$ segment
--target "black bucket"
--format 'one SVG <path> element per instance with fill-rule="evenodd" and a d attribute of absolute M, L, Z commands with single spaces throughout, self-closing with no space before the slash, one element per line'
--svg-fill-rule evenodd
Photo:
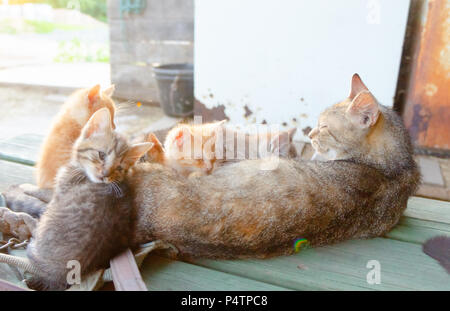
<path fill-rule="evenodd" d="M 193 82 L 193 64 L 167 64 L 165 65 L 158 65 L 153 67 L 154 76 L 157 82 L 160 102 L 160 106 L 167 115 L 177 117 L 182 117 L 191 116 L 193 113 L 194 95 Z"/>

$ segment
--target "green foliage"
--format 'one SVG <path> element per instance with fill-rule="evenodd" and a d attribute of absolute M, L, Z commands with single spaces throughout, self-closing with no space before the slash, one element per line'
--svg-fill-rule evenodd
<path fill-rule="evenodd" d="M 22 20 L 2 19 L 0 22 L 0 33 L 13 34 L 30 33 L 47 34 L 52 32 L 56 30 L 71 31 L 89 29 L 91 26 L 79 25 L 65 24 L 49 22 L 45 21 L 40 21 Z"/>
<path fill-rule="evenodd" d="M 87 62 L 102 62 L 109 63 L 109 50 L 107 45 L 95 46 L 89 46 L 76 38 L 68 41 L 59 42 L 58 51 L 57 55 L 54 60 L 56 62 L 66 63 Z"/>
<path fill-rule="evenodd" d="M 88 27 L 81 25 L 60 24 L 51 22 L 41 21 L 34 21 L 26 20 L 25 23 L 31 27 L 34 30 L 31 32 L 43 34 L 50 33 L 56 30 L 65 30 L 63 31 L 80 30 L 87 29 Z"/>
<path fill-rule="evenodd" d="M 0 33 L 9 34 L 14 35 L 12 34 L 17 34 L 18 32 L 17 28 L 7 19 L 2 19 L 4 20 L 0 20 Z"/>
<path fill-rule="evenodd" d="M 49 4 L 55 8 L 61 8 L 76 9 L 77 3 L 79 3 L 79 7 L 80 11 L 93 17 L 103 22 L 107 22 L 107 0 L 42 0 L 39 2 Z"/>

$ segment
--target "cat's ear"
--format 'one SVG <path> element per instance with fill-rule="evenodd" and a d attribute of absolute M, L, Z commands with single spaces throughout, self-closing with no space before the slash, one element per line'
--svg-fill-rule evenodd
<path fill-rule="evenodd" d="M 91 109 L 93 105 L 99 98 L 100 85 L 95 85 L 95 86 L 90 89 L 89 88 L 88 97 L 88 102 Z"/>
<path fill-rule="evenodd" d="M 127 152 L 123 160 L 127 165 L 131 166 L 151 149 L 154 145 L 153 143 L 149 142 L 142 142 L 144 143 L 140 143 L 132 145 Z"/>
<path fill-rule="evenodd" d="M 360 77 L 357 73 L 355 73 L 352 78 L 350 95 L 349 96 L 349 97 L 352 101 L 360 92 L 369 91 L 368 89 L 363 82 Z"/>
<path fill-rule="evenodd" d="M 161 143 L 154 133 L 148 133 L 146 136 L 145 141 L 153 143 L 155 147 L 161 147 L 162 149 L 162 145 Z"/>
<path fill-rule="evenodd" d="M 103 95 L 107 97 L 112 97 L 114 93 L 115 89 L 115 85 L 113 84 L 111 85 L 102 92 Z"/>
<path fill-rule="evenodd" d="M 109 110 L 106 108 L 102 108 L 95 112 L 91 117 L 87 123 L 82 130 L 82 137 L 87 138 L 99 135 L 103 135 L 112 131 L 111 124 L 111 116 Z"/>
<path fill-rule="evenodd" d="M 282 157 L 288 157 L 290 151 L 293 138 L 297 130 L 297 128 L 292 128 L 286 131 L 283 131 L 274 136 L 272 140 L 271 141 L 270 149 L 272 154 L 277 154 Z"/>
<path fill-rule="evenodd" d="M 363 91 L 358 94 L 352 101 L 350 105 L 347 109 L 347 114 L 350 120 L 356 125 L 362 128 L 367 128 L 373 126 L 377 121 L 380 113 L 378 104 L 376 100 L 372 94 L 368 91 Z"/>
<path fill-rule="evenodd" d="M 147 157 L 147 161 L 151 162 L 155 162 L 163 164 L 164 162 L 165 151 L 161 143 L 158 139 L 155 134 L 151 133 L 150 133 L 146 135 L 145 141 L 148 142 L 153 143 L 153 147 L 146 153 Z"/>

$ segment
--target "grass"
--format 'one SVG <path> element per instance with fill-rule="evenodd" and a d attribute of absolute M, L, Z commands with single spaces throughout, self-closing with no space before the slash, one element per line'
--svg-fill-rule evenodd
<path fill-rule="evenodd" d="M 57 30 L 68 31 L 80 30 L 89 29 L 89 27 L 82 25 L 63 24 L 43 21 L 35 21 L 25 20 L 26 25 L 30 26 L 30 28 L 32 28 L 34 33 L 43 34 L 51 33 L 52 32 Z"/>
<path fill-rule="evenodd" d="M 47 34 L 53 32 L 57 30 L 64 31 L 73 31 L 89 29 L 92 27 L 81 25 L 65 24 L 43 21 L 38 21 L 11 19 L 4 19 L 0 21 L 0 33 L 13 34 L 28 33 Z"/>
<path fill-rule="evenodd" d="M 75 38 L 74 39 L 60 42 L 58 47 L 58 51 L 56 56 L 54 60 L 56 62 L 65 63 L 88 62 L 102 62 L 109 63 L 109 50 L 107 45 L 88 45 L 82 42 L 79 39 Z"/>

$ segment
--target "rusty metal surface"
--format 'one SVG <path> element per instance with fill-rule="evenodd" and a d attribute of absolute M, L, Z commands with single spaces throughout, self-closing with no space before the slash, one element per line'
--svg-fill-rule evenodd
<path fill-rule="evenodd" d="M 404 121 L 416 146 L 425 148 L 450 150 L 450 24 L 450 0 L 429 0 L 426 19 L 422 25 L 420 42 L 416 48 L 415 59 L 404 111 Z"/>

